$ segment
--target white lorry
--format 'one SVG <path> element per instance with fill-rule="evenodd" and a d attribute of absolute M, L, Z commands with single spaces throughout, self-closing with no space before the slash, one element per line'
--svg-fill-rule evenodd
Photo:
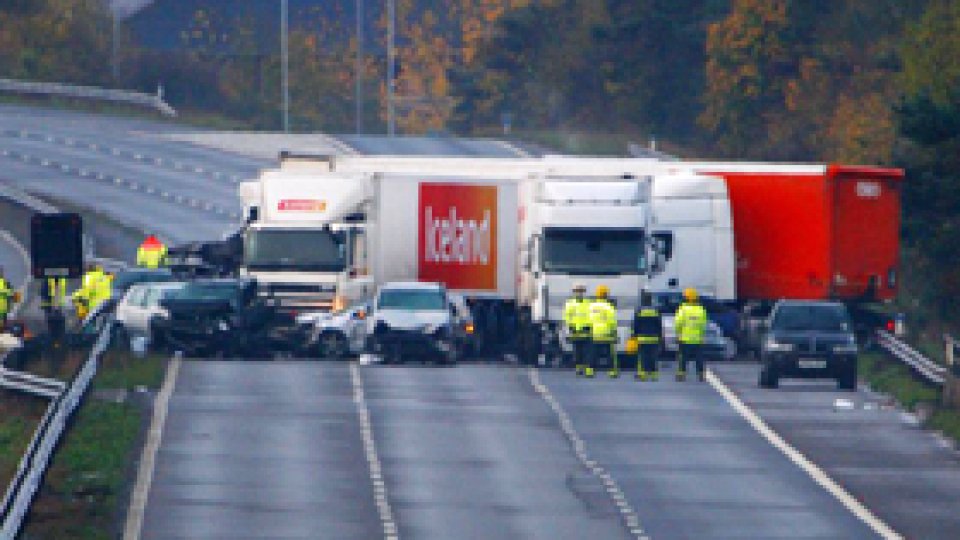
<path fill-rule="evenodd" d="M 243 262 L 239 274 L 255 278 L 261 293 L 275 300 L 280 307 L 295 311 L 342 309 L 348 303 L 347 298 L 361 298 L 374 292 L 371 280 L 358 274 L 358 265 L 362 265 L 363 251 L 363 222 L 356 213 L 365 203 L 369 187 L 365 182 L 358 181 L 356 175 L 318 175 L 309 171 L 268 170 L 263 172 L 258 180 L 241 184 L 239 192 L 244 204 L 248 222 L 243 230 Z"/>
<path fill-rule="evenodd" d="M 280 169 L 264 172 L 258 181 L 242 186 L 241 195 L 254 217 L 247 229 L 247 272 L 275 293 L 304 295 L 322 293 L 318 308 L 331 309 L 371 295 L 377 285 L 392 281 L 439 281 L 470 299 L 479 331 L 486 333 L 486 342 L 507 344 L 515 335 L 525 337 L 518 345 L 526 360 L 550 358 L 567 348 L 559 331 L 563 305 L 575 281 L 589 286 L 608 285 L 617 301 L 621 343 L 627 337 L 641 287 L 652 286 L 663 289 L 694 286 L 720 298 L 733 295 L 732 256 L 729 214 L 722 182 L 705 182 L 697 175 L 672 172 L 669 179 L 657 178 L 658 162 L 647 160 L 551 158 L 529 159 L 370 157 L 283 156 Z M 293 230 L 331 248 L 330 267 L 265 266 L 257 255 L 257 238 L 283 238 Z M 294 236 L 292 243 L 271 245 L 275 260 L 298 259 L 306 243 Z M 279 253 L 286 250 L 295 252 L 289 258 Z M 304 209 L 291 212 L 290 204 Z"/>

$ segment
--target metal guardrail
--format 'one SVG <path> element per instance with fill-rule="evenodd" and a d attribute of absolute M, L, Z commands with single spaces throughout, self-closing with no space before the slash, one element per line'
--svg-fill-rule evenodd
<path fill-rule="evenodd" d="M 0 91 L 9 93 L 60 96 L 78 99 L 119 103 L 155 109 L 163 115 L 173 117 L 177 116 L 176 110 L 164 101 L 162 95 L 162 90 L 158 89 L 158 93 L 154 95 L 130 91 L 110 89 L 88 86 L 69 85 L 60 83 L 34 82 L 0 78 Z"/>
<path fill-rule="evenodd" d="M 61 392 L 54 397 L 38 427 L 0 504 L 0 540 L 13 540 L 17 536 L 36 493 L 39 489 L 54 452 L 67 427 L 70 417 L 80 403 L 98 369 L 99 361 L 109 344 L 111 325 L 107 324 L 101 332 L 94 347 L 83 366 Z"/>
<path fill-rule="evenodd" d="M 907 365 L 931 383 L 942 386 L 946 379 L 948 369 L 925 356 L 891 334 L 883 330 L 877 330 L 878 344 L 889 353 Z"/>

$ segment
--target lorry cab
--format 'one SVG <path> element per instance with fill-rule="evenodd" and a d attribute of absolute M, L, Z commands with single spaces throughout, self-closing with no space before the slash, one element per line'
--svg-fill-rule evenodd
<path fill-rule="evenodd" d="M 527 354 L 554 355 L 569 347 L 561 333 L 562 310 L 574 283 L 583 283 L 591 290 L 602 284 L 608 287 L 617 306 L 620 347 L 625 345 L 640 290 L 646 282 L 649 269 L 650 178 L 614 177 L 609 178 L 548 176 L 526 185 L 525 211 L 521 213 L 522 235 L 526 242 L 520 246 L 522 264 L 520 305 L 529 305 L 529 313 L 522 313 L 520 318 L 532 326 L 530 334 L 540 330 L 541 344 L 528 344 Z"/>
<path fill-rule="evenodd" d="M 271 299 L 281 307 L 292 311 L 341 309 L 374 293 L 372 280 L 365 277 L 364 227 L 362 221 L 362 209 L 369 190 L 368 179 L 362 175 L 336 175 L 318 170 L 303 169 L 294 171 L 265 171 L 258 181 L 242 184 L 239 190 L 247 211 L 247 224 L 243 231 L 243 258 L 240 274 L 256 278 L 261 294 Z"/>

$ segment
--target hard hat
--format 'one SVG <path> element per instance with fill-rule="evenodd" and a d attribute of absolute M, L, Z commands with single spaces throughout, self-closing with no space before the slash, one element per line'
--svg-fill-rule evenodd
<path fill-rule="evenodd" d="M 587 288 L 585 284 L 581 283 L 576 283 L 573 287 L 573 292 L 585 292 Z"/>
<path fill-rule="evenodd" d="M 686 288 L 683 292 L 683 298 L 687 301 L 692 302 L 698 300 L 698 295 L 697 291 L 693 288 Z"/>
<path fill-rule="evenodd" d="M 596 289 L 595 294 L 597 298 L 607 298 L 610 292 L 609 288 L 605 285 L 599 285 Z"/>

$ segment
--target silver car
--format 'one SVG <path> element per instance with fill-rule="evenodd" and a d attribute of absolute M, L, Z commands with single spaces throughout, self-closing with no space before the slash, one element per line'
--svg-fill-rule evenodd
<path fill-rule="evenodd" d="M 327 312 L 305 313 L 297 316 L 297 324 L 305 328 L 306 342 L 304 346 L 306 354 L 320 358 L 328 358 L 341 359 L 362 354 L 366 338 L 365 320 L 369 311 L 369 304 L 361 303 L 336 313 Z"/>
<path fill-rule="evenodd" d="M 384 285 L 379 289 L 370 316 L 366 318 L 367 351 L 388 363 L 403 362 L 409 359 L 434 360 L 446 365 L 454 365 L 459 359 L 454 329 L 456 310 L 451 304 L 445 287 L 440 283 L 398 282 Z"/>
<path fill-rule="evenodd" d="M 157 320 L 168 317 L 167 310 L 160 305 L 161 300 L 169 298 L 186 285 L 181 282 L 167 282 L 165 283 L 150 283 L 138 284 L 131 287 L 117 304 L 113 327 L 113 337 L 114 343 L 122 347 L 127 347 L 133 338 L 144 337 L 151 341 L 154 337 L 154 326 Z"/>

